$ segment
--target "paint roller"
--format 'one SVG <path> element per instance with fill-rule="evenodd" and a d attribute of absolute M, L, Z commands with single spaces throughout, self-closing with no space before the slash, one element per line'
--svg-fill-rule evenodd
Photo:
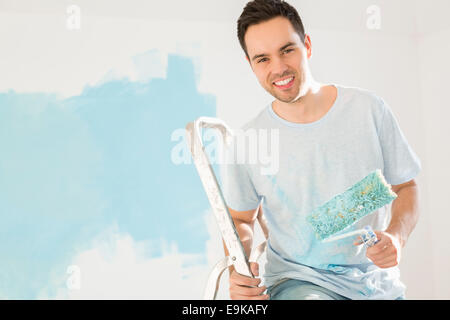
<path fill-rule="evenodd" d="M 386 181 L 380 169 L 377 169 L 355 184 L 342 193 L 335 196 L 331 199 L 311 212 L 306 218 L 313 228 L 316 234 L 317 238 L 325 242 L 329 242 L 339 240 L 351 236 L 360 235 L 363 243 L 368 246 L 373 246 L 377 241 L 377 237 L 370 226 L 366 226 L 362 229 L 336 236 L 336 234 L 348 228 L 365 216 L 382 207 L 392 202 L 397 196 L 392 190 L 390 186 Z"/>

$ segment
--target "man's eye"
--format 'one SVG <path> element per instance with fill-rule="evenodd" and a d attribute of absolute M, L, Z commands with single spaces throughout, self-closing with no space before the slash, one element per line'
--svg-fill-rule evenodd
<path fill-rule="evenodd" d="M 262 58 L 264 59 L 260 59 L 258 62 L 258 63 L 263 62 L 267 60 L 267 58 Z"/>
<path fill-rule="evenodd" d="M 295 49 L 287 49 L 283 52 L 288 53 L 294 50 Z"/>

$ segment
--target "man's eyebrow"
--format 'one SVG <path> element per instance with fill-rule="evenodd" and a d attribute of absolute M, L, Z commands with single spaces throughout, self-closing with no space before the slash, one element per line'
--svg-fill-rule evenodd
<path fill-rule="evenodd" d="M 285 49 L 290 46 L 295 45 L 295 43 L 293 42 L 289 42 L 283 46 L 279 49 L 279 51 L 283 51 Z M 267 54 L 258 54 L 254 56 L 253 55 L 252 61 L 254 61 L 256 59 L 267 56 Z"/>

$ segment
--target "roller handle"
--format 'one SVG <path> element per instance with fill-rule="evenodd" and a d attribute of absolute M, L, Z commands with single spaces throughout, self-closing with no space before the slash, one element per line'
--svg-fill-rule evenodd
<path fill-rule="evenodd" d="M 368 225 L 363 228 L 363 231 L 361 235 L 361 238 L 363 242 L 367 247 L 371 247 L 375 245 L 375 244 L 379 242 L 376 235 L 373 230 L 369 225 Z"/>

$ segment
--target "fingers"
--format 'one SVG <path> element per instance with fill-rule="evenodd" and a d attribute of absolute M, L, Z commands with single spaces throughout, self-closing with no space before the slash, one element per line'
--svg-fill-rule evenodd
<path fill-rule="evenodd" d="M 263 294 L 267 287 L 263 286 L 259 287 L 261 280 L 260 278 L 253 278 L 245 276 L 233 271 L 230 276 L 230 295 L 231 299 L 236 300 L 264 300 L 269 299 L 269 295 Z M 251 262 L 250 267 L 251 271 L 254 276 L 259 276 L 259 267 L 258 263 Z"/>
<path fill-rule="evenodd" d="M 374 246 L 367 249 L 366 255 L 373 263 L 377 265 L 391 256 L 393 252 L 389 250 L 389 252 L 382 244 L 380 247 L 376 248 Z"/>
<path fill-rule="evenodd" d="M 388 268 L 396 266 L 399 264 L 401 252 L 401 248 L 395 243 L 397 243 L 394 237 L 385 232 L 378 231 L 374 231 L 377 237 L 378 241 L 374 246 L 367 248 L 366 255 L 374 264 L 381 268 Z M 358 245 L 362 244 L 361 237 L 358 237 L 353 244 Z"/>
<path fill-rule="evenodd" d="M 231 299 L 236 300 L 265 300 L 269 299 L 269 295 L 267 294 L 263 294 L 264 292 L 267 288 L 266 286 L 256 287 L 249 287 L 235 284 L 231 283 L 230 286 L 230 295 Z"/>
<path fill-rule="evenodd" d="M 383 268 L 389 268 L 394 267 L 398 265 L 398 263 L 396 259 L 391 259 L 387 261 L 386 262 L 377 264 L 378 267 Z"/>
<path fill-rule="evenodd" d="M 234 271 L 233 271 L 231 275 L 230 276 L 230 285 L 234 284 L 240 286 L 257 286 L 261 283 L 261 279 L 259 278 L 252 278 L 244 276 Z"/>
<path fill-rule="evenodd" d="M 259 276 L 259 267 L 258 263 L 254 262 L 251 262 L 250 264 L 250 268 L 253 275 L 255 276 Z"/>
<path fill-rule="evenodd" d="M 267 288 L 266 286 L 258 287 L 248 287 L 235 284 L 230 284 L 230 295 L 231 299 L 236 300 L 265 300 L 269 299 L 269 295 L 265 294 L 263 294 L 264 292 Z"/>
<path fill-rule="evenodd" d="M 357 246 L 363 244 L 363 241 L 361 237 L 359 235 L 358 238 L 352 243 Z"/>
<path fill-rule="evenodd" d="M 388 247 L 387 247 L 381 252 L 376 255 L 371 257 L 368 255 L 369 259 L 371 259 L 373 263 L 382 268 L 386 268 L 391 267 L 398 265 L 398 256 L 396 248 L 392 245 Z"/>
<path fill-rule="evenodd" d="M 378 260 L 382 259 L 387 256 L 387 255 L 395 253 L 395 249 L 392 245 L 384 243 L 377 243 L 377 244 L 367 249 L 367 257 Z"/>
<path fill-rule="evenodd" d="M 379 240 L 379 242 L 373 246 L 368 248 L 366 254 L 369 259 L 376 265 L 381 268 L 387 268 L 396 266 L 399 262 L 399 253 L 397 247 L 393 243 L 391 238 L 387 236 L 383 236 L 381 233 L 376 231 L 377 236 Z"/>
<path fill-rule="evenodd" d="M 398 265 L 398 260 L 396 255 L 394 254 L 389 254 L 382 258 L 376 259 L 371 259 L 374 264 L 381 268 L 388 268 L 393 267 Z"/>

